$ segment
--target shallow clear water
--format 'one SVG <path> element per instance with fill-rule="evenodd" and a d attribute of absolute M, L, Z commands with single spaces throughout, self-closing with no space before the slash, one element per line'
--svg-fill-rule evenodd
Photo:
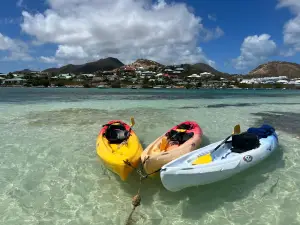
<path fill-rule="evenodd" d="M 184 120 L 196 120 L 203 130 L 205 136 L 202 146 L 226 138 L 232 131 L 235 124 L 239 123 L 243 131 L 250 126 L 258 126 L 265 122 L 275 126 L 279 135 L 280 145 L 275 153 L 269 158 L 258 165 L 242 173 L 223 181 L 205 186 L 188 188 L 174 193 L 168 191 L 162 186 L 159 177 L 145 180 L 141 188 L 142 204 L 135 211 L 132 224 L 192 224 L 233 225 L 258 224 L 300 224 L 300 166 L 299 162 L 300 112 L 300 92 L 285 90 L 134 90 L 109 89 L 105 90 L 95 89 L 56 89 L 0 88 L 0 224 L 10 225 L 60 224 L 79 225 L 94 224 L 124 224 L 131 210 L 131 197 L 136 194 L 139 184 L 139 177 L 133 173 L 126 182 L 120 181 L 118 177 L 103 168 L 95 150 L 96 137 L 103 124 L 112 119 L 121 119 L 128 123 L 131 116 L 135 116 L 136 124 L 134 128 L 144 147 L 168 129 Z"/>

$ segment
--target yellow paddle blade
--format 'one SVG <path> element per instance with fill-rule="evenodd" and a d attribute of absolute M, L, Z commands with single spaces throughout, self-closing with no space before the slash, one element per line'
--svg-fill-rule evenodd
<path fill-rule="evenodd" d="M 167 138 L 168 137 L 164 136 L 161 141 L 160 148 L 160 150 L 165 150 L 168 144 Z"/>
<path fill-rule="evenodd" d="M 197 159 L 193 161 L 192 165 L 206 164 L 212 162 L 212 158 L 210 154 L 208 152 L 208 154 L 198 157 Z"/>
<path fill-rule="evenodd" d="M 233 134 L 235 134 L 236 135 L 241 133 L 240 125 L 239 124 L 235 126 L 234 129 Z"/>
<path fill-rule="evenodd" d="M 131 119 L 131 123 L 130 125 L 132 128 L 135 124 L 135 122 L 134 117 L 131 117 L 130 121 Z"/>

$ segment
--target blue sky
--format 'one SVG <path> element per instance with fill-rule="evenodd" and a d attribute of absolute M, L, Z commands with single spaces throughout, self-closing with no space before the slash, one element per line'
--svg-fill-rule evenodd
<path fill-rule="evenodd" d="M 129 63 L 139 58 L 148 58 L 165 64 L 174 63 L 189 63 L 204 62 L 209 64 L 221 71 L 231 73 L 246 73 L 262 63 L 274 60 L 289 61 L 299 63 L 300 55 L 300 0 L 212 0 L 160 1 L 142 0 L 138 2 L 131 0 L 47 0 L 43 1 L 33 0 L 2 0 L 0 10 L 0 72 L 8 72 L 27 68 L 39 70 L 71 63 L 78 64 L 110 56 L 119 58 L 123 63 Z"/>

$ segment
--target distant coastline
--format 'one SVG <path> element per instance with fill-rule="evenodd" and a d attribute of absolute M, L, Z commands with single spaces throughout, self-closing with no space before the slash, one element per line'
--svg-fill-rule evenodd
<path fill-rule="evenodd" d="M 149 87 L 135 86 L 134 87 L 128 86 L 115 87 L 107 86 L 98 87 L 96 86 L 88 87 L 81 85 L 77 85 L 55 86 L 29 86 L 31 87 L 20 85 L 0 85 L 0 88 L 21 88 L 48 89 L 84 89 L 82 88 L 87 89 L 85 88 L 92 89 L 132 89 L 130 90 L 136 89 L 134 90 L 143 89 L 151 89 L 155 90 L 166 89 L 170 90 L 175 89 L 181 89 L 181 90 L 185 89 L 194 90 L 199 89 L 197 90 L 212 89 L 219 90 L 223 89 L 252 90 L 300 90 L 300 87 L 291 86 L 287 85 L 282 85 L 274 87 L 264 86 L 242 85 L 240 88 L 239 86 L 235 87 L 195 87 L 175 86 L 171 87 L 159 86 Z"/>
<path fill-rule="evenodd" d="M 208 65 L 201 63 L 190 65 L 191 64 L 170 65 L 166 66 L 150 60 L 140 59 L 130 65 L 125 65 L 117 59 L 112 58 L 108 58 L 81 65 L 69 65 L 59 68 L 53 68 L 42 71 L 32 71 L 27 69 L 22 71 L 16 71 L 12 73 L 4 74 L 0 74 L 0 87 L 16 87 L 57 88 L 61 87 L 70 88 L 129 88 L 133 89 L 148 88 L 158 89 L 163 88 L 174 89 L 172 88 L 189 89 L 248 89 L 300 89 L 300 73 L 296 73 L 300 65 L 286 62 L 272 62 L 260 66 L 246 75 L 232 75 L 220 72 Z M 285 68 L 290 68 L 289 72 L 287 76 L 279 76 Z M 275 66 L 280 66 L 281 70 L 277 71 Z M 104 68 L 109 69 L 111 70 L 104 70 Z"/>

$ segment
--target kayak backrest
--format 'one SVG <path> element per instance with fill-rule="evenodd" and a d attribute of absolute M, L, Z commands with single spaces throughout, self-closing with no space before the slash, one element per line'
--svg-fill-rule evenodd
<path fill-rule="evenodd" d="M 193 132 L 187 133 L 185 129 L 181 129 L 173 130 L 174 129 L 170 130 L 167 134 L 166 132 L 166 135 L 169 141 L 179 142 L 177 143 L 180 145 L 184 143 L 188 140 L 193 137 L 194 133 Z"/>
<path fill-rule="evenodd" d="M 128 139 L 130 135 L 130 132 L 126 130 L 125 126 L 121 124 L 110 124 L 106 130 L 104 134 L 104 135 L 111 145 L 112 144 L 119 144 Z"/>
<path fill-rule="evenodd" d="M 232 146 L 231 150 L 232 152 L 241 153 L 257 148 L 260 146 L 260 142 L 258 137 L 257 135 L 252 133 L 245 132 L 237 135 L 233 135 L 232 138 Z"/>

